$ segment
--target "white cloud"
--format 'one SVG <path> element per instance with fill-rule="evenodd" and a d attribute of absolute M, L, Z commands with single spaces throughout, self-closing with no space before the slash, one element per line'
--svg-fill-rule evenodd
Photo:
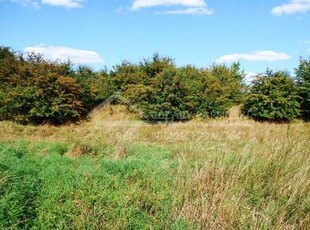
<path fill-rule="evenodd" d="M 180 5 L 190 7 L 206 7 L 206 4 L 204 0 L 133 0 L 133 4 L 131 8 L 133 10 L 137 10 L 141 8 L 151 7 L 158 6 L 163 6 Z"/>
<path fill-rule="evenodd" d="M 290 57 L 288 54 L 284 53 L 280 53 L 273 51 L 255 51 L 249 54 L 231 54 L 225 55 L 221 57 L 216 60 L 217 63 L 231 63 L 236 62 L 240 60 L 253 61 L 251 62 L 262 61 L 273 61 L 286 60 L 290 58 Z"/>
<path fill-rule="evenodd" d="M 271 13 L 277 16 L 280 16 L 284 14 L 288 15 L 290 14 L 299 13 L 303 13 L 309 10 L 310 10 L 310 0 L 290 0 L 288 3 L 277 6 L 272 9 Z"/>
<path fill-rule="evenodd" d="M 79 3 L 83 0 L 42 0 L 42 4 L 50 5 L 55 6 L 60 6 L 68 8 L 79 8 L 84 6 Z"/>
<path fill-rule="evenodd" d="M 168 10 L 166 11 L 159 11 L 155 13 L 158 14 L 177 14 L 198 15 L 209 15 L 213 14 L 213 10 L 209 9 L 206 4 L 205 0 L 133 0 L 133 3 L 130 9 L 134 11 L 138 10 L 142 8 L 146 8 L 162 6 L 168 7 L 171 6 L 179 6 L 184 7 L 186 8 Z"/>
<path fill-rule="evenodd" d="M 213 10 L 209 9 L 206 7 L 196 7 L 198 8 L 189 7 L 189 8 L 182 10 L 173 10 L 167 11 L 157 12 L 157 14 L 179 14 L 196 15 L 212 15 L 214 13 Z"/>
<path fill-rule="evenodd" d="M 69 59 L 72 63 L 77 64 L 98 63 L 102 63 L 104 60 L 100 56 L 100 55 L 93 51 L 87 50 L 83 50 L 75 49 L 67 47 L 59 46 L 43 46 L 39 45 L 39 46 L 28 47 L 24 49 L 25 52 L 30 53 L 32 52 L 37 53 L 44 55 L 44 57 L 54 60 L 66 61 Z"/>

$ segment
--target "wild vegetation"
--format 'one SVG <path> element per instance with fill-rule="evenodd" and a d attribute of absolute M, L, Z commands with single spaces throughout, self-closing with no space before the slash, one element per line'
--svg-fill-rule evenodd
<path fill-rule="evenodd" d="M 238 116 L 238 109 L 234 108 L 229 117 L 215 120 L 153 125 L 139 121 L 138 117 L 128 113 L 124 106 L 113 105 L 105 108 L 94 116 L 90 121 L 77 125 L 63 126 L 23 126 L 10 122 L 0 122 L 0 228 L 7 229 L 23 228 L 122 229 L 241 229 L 245 228 L 264 229 L 307 229 L 310 223 L 309 207 L 310 203 L 309 141 L 310 131 L 309 123 L 276 124 L 258 123 Z"/>
<path fill-rule="evenodd" d="M 30 53 L 26 58 L 6 47 L 0 47 L 0 142 L 0 229 L 248 229 L 307 229 L 310 224 L 310 157 L 310 124 L 295 118 L 309 119 L 309 84 L 310 62 L 302 58 L 293 78 L 286 72 L 268 71 L 257 76 L 251 85 L 247 86 L 243 81 L 245 76 L 238 63 L 230 66 L 216 65 L 200 69 L 193 66 L 177 67 L 171 58 L 160 57 L 156 54 L 138 64 L 124 62 L 110 70 L 95 71 L 86 66 L 74 67 L 71 63 L 46 60 L 40 55 Z M 84 117 L 92 108 L 113 94 L 117 94 L 119 99 L 88 117 Z M 175 121 L 155 123 L 149 121 Z"/>

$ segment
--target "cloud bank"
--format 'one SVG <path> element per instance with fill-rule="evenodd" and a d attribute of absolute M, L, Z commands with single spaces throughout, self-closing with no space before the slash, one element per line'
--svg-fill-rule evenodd
<path fill-rule="evenodd" d="M 217 63 L 230 63 L 237 62 L 240 60 L 244 60 L 253 62 L 264 61 L 275 61 L 286 60 L 290 58 L 290 57 L 288 54 L 284 53 L 280 53 L 273 51 L 254 51 L 254 52 L 247 54 L 228 54 L 221 57 L 216 60 Z"/>
<path fill-rule="evenodd" d="M 101 63 L 105 61 L 103 59 L 100 55 L 93 51 L 87 50 L 74 49 L 72 48 L 61 46 L 34 46 L 32 47 L 28 47 L 23 50 L 27 53 L 31 53 L 32 52 L 41 54 L 45 57 L 49 59 L 55 60 L 66 61 L 70 60 L 73 64 L 78 64 Z"/>
<path fill-rule="evenodd" d="M 277 16 L 288 15 L 298 13 L 304 13 L 309 10 L 310 10 L 310 0 L 292 0 L 288 2 L 288 3 L 277 6 L 272 9 L 271 13 Z"/>

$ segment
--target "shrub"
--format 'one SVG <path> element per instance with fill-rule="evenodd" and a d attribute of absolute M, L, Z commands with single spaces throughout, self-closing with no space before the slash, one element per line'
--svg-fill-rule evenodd
<path fill-rule="evenodd" d="M 290 121 L 295 118 L 299 115 L 299 109 L 300 105 L 298 101 L 297 87 L 294 82 L 289 76 L 286 72 L 274 72 L 267 70 L 266 75 L 258 75 L 251 85 L 248 95 L 245 98 L 244 103 L 242 109 L 243 114 L 260 121 L 285 122 Z"/>
<path fill-rule="evenodd" d="M 149 87 L 143 99 L 139 102 L 139 106 L 143 112 L 143 119 L 150 120 L 163 120 L 167 121 L 180 120 L 188 120 L 191 118 L 190 109 L 190 102 L 188 98 L 189 93 L 186 87 L 182 81 L 182 77 L 176 68 L 165 68 L 162 72 L 157 74 L 152 78 L 151 83 L 151 87 Z"/>
<path fill-rule="evenodd" d="M 186 87 L 182 82 L 182 77 L 179 71 L 175 66 L 171 58 L 162 58 L 156 53 L 151 60 L 145 60 L 138 65 L 132 64 L 128 62 L 124 62 L 120 65 L 116 66 L 111 73 L 111 78 L 114 84 L 114 88 L 122 93 L 122 96 L 135 105 L 142 111 L 142 119 L 151 121 L 158 120 L 182 120 L 191 118 L 188 109 L 188 104 Z"/>
<path fill-rule="evenodd" d="M 197 82 L 198 89 L 193 94 L 195 98 L 195 113 L 203 117 L 219 117 L 226 116 L 229 109 L 232 105 L 238 101 L 240 96 L 242 92 L 242 87 L 241 80 L 242 78 L 241 73 L 237 75 L 241 78 L 240 79 L 233 76 L 234 72 L 229 68 L 224 65 L 220 65 L 216 66 L 212 66 L 210 69 L 204 69 L 200 71 L 200 75 Z"/>
<path fill-rule="evenodd" d="M 54 124 L 62 124 L 68 121 L 75 121 L 85 114 L 89 105 L 85 103 L 91 101 L 90 98 L 94 96 L 91 89 L 82 88 L 80 84 L 71 76 L 72 72 L 64 71 L 64 67 L 63 63 L 54 62 L 43 59 L 41 55 L 33 54 L 29 54 L 27 58 L 24 58 L 20 55 L 11 66 L 2 61 L 0 70 L 6 68 L 8 73 L 6 80 L 6 84 L 0 88 L 0 99 L 1 103 L 0 112 L 0 119 L 12 120 L 22 123 L 32 123 L 39 124 L 43 122 Z M 71 74 L 66 74 L 66 72 Z"/>

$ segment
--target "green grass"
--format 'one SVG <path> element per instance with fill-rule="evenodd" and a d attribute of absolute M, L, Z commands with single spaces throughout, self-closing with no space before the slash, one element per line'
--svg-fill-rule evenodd
<path fill-rule="evenodd" d="M 38 127 L 17 125 L 9 122 L 0 122 L 0 229 L 307 229 L 310 225 L 310 159 L 309 155 L 310 143 L 310 124 L 297 122 L 290 125 L 280 124 L 257 123 L 246 120 L 213 120 L 195 123 L 185 123 L 149 125 L 130 121 L 116 125 L 110 121 L 101 123 L 102 118 L 95 119 L 80 125 L 58 127 L 44 126 Z"/>
<path fill-rule="evenodd" d="M 77 229 L 90 228 L 113 229 L 147 229 L 152 228 L 161 229 L 181 225 L 186 226 L 186 223 L 178 222 L 170 215 L 172 206 L 174 177 L 177 171 L 178 163 L 174 157 L 169 156 L 169 150 L 145 146 L 138 146 L 129 150 L 125 158 L 117 160 L 110 156 L 99 159 L 94 159 L 83 157 L 75 159 L 64 156 L 63 152 L 66 146 L 60 143 L 43 143 L 33 144 L 29 142 L 23 141 L 8 145 L 0 145 L 0 195 L 0 225 L 2 229 L 13 228 L 29 228 L 36 227 L 40 229 L 56 229 L 70 228 Z"/>

